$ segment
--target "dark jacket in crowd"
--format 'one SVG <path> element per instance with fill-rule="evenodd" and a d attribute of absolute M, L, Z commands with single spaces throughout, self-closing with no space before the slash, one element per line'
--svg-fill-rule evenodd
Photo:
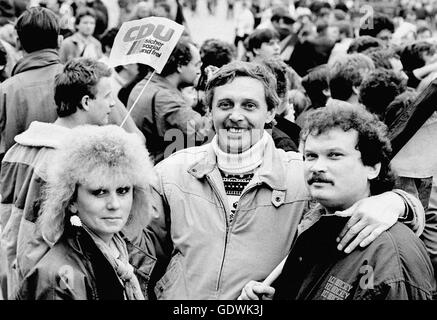
<path fill-rule="evenodd" d="M 157 163 L 173 152 L 186 148 L 189 145 L 202 144 L 210 126 L 208 119 L 202 116 L 191 108 L 184 98 L 181 91 L 175 87 L 164 77 L 152 74 L 136 84 L 129 97 L 127 105 L 129 110 L 140 94 L 149 77 L 152 77 L 147 89 L 141 95 L 135 107 L 132 111 L 131 116 L 137 126 L 142 132 L 146 138 L 147 147 L 154 162 Z M 175 147 L 168 151 L 167 147 L 174 142 L 167 140 L 173 138 L 172 134 L 177 135 L 181 132 L 182 136 L 176 136 Z"/>
<path fill-rule="evenodd" d="M 310 214 L 319 215 L 319 219 L 308 216 L 303 221 L 317 221 L 298 237 L 286 261 L 282 273 L 273 285 L 276 289 L 275 299 L 282 300 L 431 300 L 436 287 L 433 268 L 424 245 L 410 229 L 399 222 L 383 233 L 373 242 L 368 246 L 364 248 L 359 247 L 349 254 L 337 250 L 336 238 L 347 222 L 348 218 L 327 215 L 319 205 Z"/>
<path fill-rule="evenodd" d="M 61 238 L 36 265 L 21 283 L 16 299 L 21 300 L 124 300 L 124 288 L 119 279 L 116 272 L 108 260 L 98 248 L 87 232 L 80 228 L 69 226 Z M 130 263 L 134 268 L 134 272 L 138 279 L 143 293 L 147 299 L 147 286 L 150 275 L 156 260 L 139 248 L 127 241 Z"/>
<path fill-rule="evenodd" d="M 275 118 L 276 123 L 275 127 L 276 127 L 287 135 L 293 142 L 297 147 L 299 146 L 300 138 L 300 133 L 301 129 L 300 126 L 295 123 L 288 120 L 283 117 L 276 115 Z"/>
<path fill-rule="evenodd" d="M 389 130 L 389 137 L 391 141 L 392 149 L 392 157 L 394 157 L 428 119 L 437 109 L 437 79 L 434 79 L 426 89 L 421 92 L 413 103 L 388 124 Z"/>
<path fill-rule="evenodd" d="M 326 63 L 328 62 L 330 55 L 335 43 L 326 37 L 317 37 L 317 38 L 305 41 L 302 43 L 300 42 L 296 43 L 295 47 L 287 63 L 302 77 L 306 75 L 310 69 Z"/>
<path fill-rule="evenodd" d="M 15 143 L 14 138 L 17 134 L 25 131 L 33 121 L 49 122 L 53 122 L 57 119 L 56 106 L 54 99 L 54 83 L 55 75 L 61 72 L 62 66 L 57 51 L 53 49 L 45 49 L 31 53 L 17 62 L 12 72 L 12 77 L 0 84 L 0 161 L 8 149 Z"/>
<path fill-rule="evenodd" d="M 292 139 L 281 130 L 275 126 L 271 129 L 271 135 L 274 141 L 275 145 L 276 148 L 281 149 L 287 152 L 290 151 L 298 152 L 298 145 L 295 144 Z"/>

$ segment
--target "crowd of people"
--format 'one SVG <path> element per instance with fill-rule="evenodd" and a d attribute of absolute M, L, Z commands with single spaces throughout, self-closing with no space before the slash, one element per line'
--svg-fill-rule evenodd
<path fill-rule="evenodd" d="M 236 23 L 233 43 L 213 37 L 196 44 L 183 13 L 197 10 L 197 0 L 0 0 L 0 299 L 21 300 L 187 300 L 432 300 L 437 298 L 437 153 L 433 143 L 437 135 L 437 2 L 429 0 L 402 1 L 318 0 L 227 0 L 227 19 Z M 109 68 L 110 54 L 121 23 L 153 16 L 165 17 L 186 27 L 161 72 L 157 73 L 149 66 L 135 63 Z M 218 1 L 206 1 L 209 14 L 215 14 Z"/>

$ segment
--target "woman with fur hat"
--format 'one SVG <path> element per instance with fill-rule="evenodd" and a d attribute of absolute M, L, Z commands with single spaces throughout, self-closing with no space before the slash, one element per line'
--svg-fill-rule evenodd
<path fill-rule="evenodd" d="M 138 230 L 148 222 L 148 190 L 150 182 L 154 179 L 153 168 L 144 145 L 135 135 L 127 133 L 117 126 L 82 126 L 74 128 L 53 160 L 53 166 L 49 169 L 47 185 L 38 224 L 40 233 L 51 248 L 22 281 L 17 297 L 19 299 L 77 299 L 81 300 L 118 299 L 138 300 L 147 298 L 147 281 L 156 260 L 134 245 L 133 235 L 139 234 Z"/>

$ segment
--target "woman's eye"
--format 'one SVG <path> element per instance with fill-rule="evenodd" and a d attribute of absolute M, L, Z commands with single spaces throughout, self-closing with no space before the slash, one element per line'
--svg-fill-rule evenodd
<path fill-rule="evenodd" d="M 305 154 L 304 156 L 304 160 L 307 161 L 312 160 L 316 158 L 315 154 Z"/>
<path fill-rule="evenodd" d="M 97 196 L 101 196 L 105 194 L 106 192 L 106 190 L 102 189 L 96 189 L 98 190 L 94 190 L 90 193 L 92 193 L 92 195 Z"/>
<path fill-rule="evenodd" d="M 330 153 L 329 156 L 331 158 L 338 158 L 342 156 L 342 154 L 341 153 L 337 153 L 333 152 L 334 153 Z"/>
<path fill-rule="evenodd" d="M 121 187 L 123 188 L 118 188 L 117 191 L 117 193 L 123 195 L 129 193 L 129 192 L 131 188 L 129 187 Z"/>

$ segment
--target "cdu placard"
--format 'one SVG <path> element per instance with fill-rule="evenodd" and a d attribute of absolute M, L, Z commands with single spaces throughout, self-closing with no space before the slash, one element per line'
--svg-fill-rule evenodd
<path fill-rule="evenodd" d="M 157 73 L 160 73 L 165 65 L 172 51 L 183 33 L 184 27 L 181 25 L 169 19 L 160 17 L 149 17 L 144 19 L 130 21 L 123 23 L 119 31 L 116 36 L 111 52 L 109 62 L 112 67 L 128 64 L 137 63 L 145 64 L 154 68 Z"/>

